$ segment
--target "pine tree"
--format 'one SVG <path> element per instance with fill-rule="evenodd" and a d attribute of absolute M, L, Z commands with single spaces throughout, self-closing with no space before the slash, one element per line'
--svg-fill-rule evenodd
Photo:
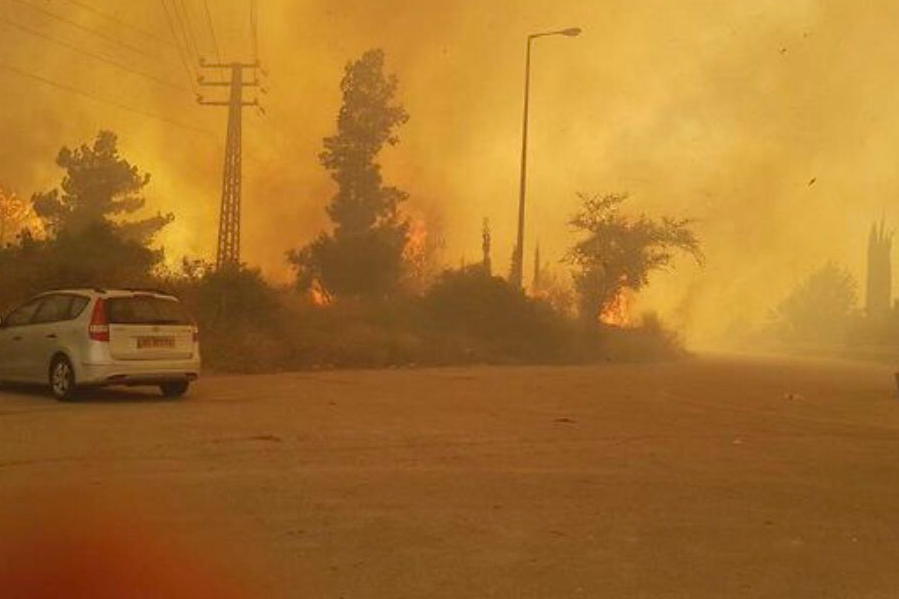
<path fill-rule="evenodd" d="M 336 134 L 325 139 L 320 160 L 339 187 L 326 210 L 334 225 L 333 233 L 324 233 L 306 247 L 289 253 L 288 258 L 296 270 L 298 286 L 304 290 L 319 284 L 330 296 L 385 297 L 397 291 L 405 264 L 403 254 L 408 237 L 409 223 L 399 215 L 398 205 L 408 197 L 405 192 L 395 187 L 384 185 L 377 157 L 384 146 L 398 144 L 396 129 L 409 119 L 405 109 L 395 101 L 397 77 L 384 74 L 384 54 L 382 50 L 371 50 L 347 66 L 341 85 L 343 103 L 338 116 Z"/>
<path fill-rule="evenodd" d="M 160 230 L 170 223 L 174 216 L 161 214 L 135 221 L 125 221 L 122 217 L 133 214 L 144 208 L 146 201 L 141 194 L 150 181 L 150 175 L 142 172 L 119 155 L 116 135 L 109 131 L 101 131 L 92 146 L 84 145 L 74 150 L 64 147 L 59 152 L 55 163 L 66 171 L 59 188 L 48 192 L 35 194 L 32 199 L 35 213 L 41 218 L 48 232 L 55 236 L 62 233 L 77 234 L 95 225 L 106 225 L 124 239 L 148 245 Z"/>

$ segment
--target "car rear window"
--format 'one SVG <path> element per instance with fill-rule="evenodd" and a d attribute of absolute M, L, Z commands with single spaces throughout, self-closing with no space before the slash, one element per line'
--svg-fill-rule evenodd
<path fill-rule="evenodd" d="M 151 296 L 133 296 L 135 297 L 111 298 L 106 300 L 106 311 L 109 324 L 149 324 L 160 325 L 173 324 L 182 325 L 193 324 L 190 316 L 179 301 Z"/>

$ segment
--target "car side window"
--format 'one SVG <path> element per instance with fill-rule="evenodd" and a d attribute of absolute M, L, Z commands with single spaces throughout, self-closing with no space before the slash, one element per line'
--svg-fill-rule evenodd
<path fill-rule="evenodd" d="M 69 311 L 72 300 L 72 296 L 66 295 L 52 295 L 47 297 L 37 311 L 32 321 L 32 324 L 41 324 L 58 322 L 68 320 Z"/>
<path fill-rule="evenodd" d="M 72 296 L 72 301 L 69 310 L 68 317 L 69 321 L 78 318 L 81 314 L 89 302 L 88 298 L 80 296 Z"/>
<path fill-rule="evenodd" d="M 4 322 L 7 327 L 14 327 L 28 325 L 31 321 L 43 301 L 43 298 L 38 298 L 27 303 L 21 306 L 8 315 Z"/>

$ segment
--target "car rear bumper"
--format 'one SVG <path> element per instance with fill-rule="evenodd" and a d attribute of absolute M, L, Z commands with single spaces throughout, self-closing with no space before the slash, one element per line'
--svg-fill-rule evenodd
<path fill-rule="evenodd" d="M 76 375 L 78 384 L 91 385 L 150 385 L 176 381 L 192 381 L 199 378 L 201 366 L 199 358 L 189 360 L 165 361 L 114 361 L 106 363 L 82 363 L 80 368 Z"/>

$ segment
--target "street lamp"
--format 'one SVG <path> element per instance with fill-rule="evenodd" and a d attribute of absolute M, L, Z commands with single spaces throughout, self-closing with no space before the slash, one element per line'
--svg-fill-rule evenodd
<path fill-rule="evenodd" d="M 581 34 L 582 30 L 578 27 L 533 34 L 529 35 L 527 39 L 526 68 L 524 103 L 524 113 L 522 147 L 520 182 L 519 207 L 517 241 L 514 251 L 510 278 L 512 285 L 518 288 L 523 288 L 523 263 L 525 206 L 527 175 L 527 152 L 530 78 L 531 48 L 532 42 L 536 38 L 560 35 L 570 37 L 575 37 Z"/>

